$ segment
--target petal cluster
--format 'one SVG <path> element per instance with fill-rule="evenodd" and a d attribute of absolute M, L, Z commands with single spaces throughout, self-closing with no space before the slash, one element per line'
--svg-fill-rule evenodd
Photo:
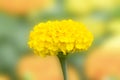
<path fill-rule="evenodd" d="M 82 23 L 76 22 L 72 20 L 64 20 L 60 21 L 49 21 L 45 23 L 41 23 L 35 26 L 33 30 L 32 30 L 30 34 L 30 38 L 28 43 L 30 47 L 31 48 L 33 49 L 35 53 L 41 56 L 52 55 L 58 55 L 60 51 L 61 53 L 62 51 L 63 55 L 77 51 L 87 50 L 90 46 L 93 40 L 93 36 L 86 28 Z"/>

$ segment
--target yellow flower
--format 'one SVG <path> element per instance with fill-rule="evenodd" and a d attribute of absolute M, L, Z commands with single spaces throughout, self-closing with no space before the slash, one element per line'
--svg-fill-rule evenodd
<path fill-rule="evenodd" d="M 32 30 L 30 34 L 30 38 L 28 43 L 31 49 L 32 47 L 34 51 L 34 52 L 39 55 L 41 56 L 52 55 L 58 55 L 60 51 L 61 53 L 62 51 L 63 55 L 77 51 L 87 50 L 90 46 L 93 40 L 93 36 L 86 28 L 83 24 L 76 22 L 72 20 L 64 20 L 60 21 L 49 21 L 45 23 L 41 23 L 35 26 L 33 30 Z"/>

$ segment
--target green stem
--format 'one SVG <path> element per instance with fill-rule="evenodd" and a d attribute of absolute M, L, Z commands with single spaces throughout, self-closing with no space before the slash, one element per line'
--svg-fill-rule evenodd
<path fill-rule="evenodd" d="M 63 72 L 64 80 L 68 80 L 67 68 L 67 64 L 66 57 L 62 56 L 58 56 L 59 60 L 61 64 L 62 72 Z"/>

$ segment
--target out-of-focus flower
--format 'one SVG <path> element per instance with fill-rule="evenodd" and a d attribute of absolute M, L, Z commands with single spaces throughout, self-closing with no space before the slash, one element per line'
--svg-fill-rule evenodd
<path fill-rule="evenodd" d="M 17 70 L 18 72 L 19 77 L 21 78 L 25 78 L 27 77 L 34 80 L 63 80 L 63 76 L 61 68 L 61 66 L 57 57 L 55 56 L 48 56 L 44 58 L 41 57 L 41 58 L 38 56 L 27 56 L 23 58 L 19 61 Z M 68 67 L 68 74 L 69 80 L 80 80 L 78 79 L 79 77 L 76 70 L 71 65 L 69 66 Z"/>
<path fill-rule="evenodd" d="M 87 66 L 86 71 L 87 73 L 90 78 L 98 80 L 104 80 L 102 79 L 108 76 L 112 76 L 117 75 L 115 76 L 120 76 L 120 68 L 119 70 L 120 64 L 120 36 L 116 36 L 118 37 L 115 37 L 105 41 L 104 44 L 100 46 L 100 47 L 93 51 L 91 53 L 88 57 L 86 65 L 86 68 Z"/>
<path fill-rule="evenodd" d="M 94 17 L 86 17 L 88 18 L 84 18 L 80 20 L 81 23 L 82 21 L 93 34 L 95 37 L 99 37 L 104 35 L 105 31 L 105 23 L 101 20 L 98 19 L 100 18 L 95 19 Z"/>
<path fill-rule="evenodd" d="M 111 10 L 115 8 L 117 5 L 118 7 L 119 0 L 66 0 L 65 2 L 67 3 L 65 4 L 67 9 L 72 12 L 76 14 L 87 14 L 93 11 L 94 10 L 98 10 L 96 11 L 101 10 L 99 11 L 104 10 Z"/>
<path fill-rule="evenodd" d="M 93 36 L 86 28 L 83 24 L 76 22 L 72 20 L 64 20 L 60 21 L 49 21 L 45 23 L 41 23 L 35 26 L 33 30 L 34 31 L 31 31 L 30 35 L 30 39 L 28 43 L 30 47 L 34 49 L 35 53 L 41 56 L 52 55 L 58 55 L 60 51 L 61 53 L 62 51 L 63 55 L 66 55 L 68 53 L 74 52 L 77 51 L 87 50 L 87 49 L 91 44 L 93 40 Z"/>
<path fill-rule="evenodd" d="M 33 11 L 38 10 L 41 9 L 39 10 L 48 8 L 52 5 L 53 5 L 54 0 L 0 0 L 0 9 L 9 13 L 16 14 L 23 14 Z"/>
<path fill-rule="evenodd" d="M 4 75 L 1 75 L 0 73 L 0 80 L 10 80 L 8 76 Z"/>
<path fill-rule="evenodd" d="M 118 0 L 91 0 L 92 6 L 93 4 L 94 9 L 103 10 L 108 10 L 109 8 L 109 10 L 113 9 L 116 5 L 115 2 Z"/>
<path fill-rule="evenodd" d="M 120 19 L 114 19 L 107 24 L 109 24 L 108 27 L 109 25 L 108 29 L 115 35 L 119 35 L 120 33 Z"/>
<path fill-rule="evenodd" d="M 63 80 L 63 76 L 60 64 L 58 58 L 55 56 L 48 56 L 44 58 L 41 57 L 41 58 L 38 56 L 27 56 L 23 58 L 19 61 L 17 70 L 18 72 L 19 77 L 23 79 L 24 80 L 24 79 L 35 80 Z"/>
<path fill-rule="evenodd" d="M 67 3 L 65 4 L 67 9 L 73 13 L 78 14 L 82 14 L 80 13 L 85 14 L 90 13 L 88 12 L 92 9 L 91 2 L 92 1 L 86 0 L 66 0 L 65 2 Z"/>

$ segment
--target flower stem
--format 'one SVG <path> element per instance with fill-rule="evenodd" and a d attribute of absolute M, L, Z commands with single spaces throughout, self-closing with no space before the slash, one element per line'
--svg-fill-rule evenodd
<path fill-rule="evenodd" d="M 66 57 L 64 56 L 58 56 L 59 60 L 60 61 L 63 74 L 64 80 L 68 80 L 67 68 L 67 64 Z"/>

